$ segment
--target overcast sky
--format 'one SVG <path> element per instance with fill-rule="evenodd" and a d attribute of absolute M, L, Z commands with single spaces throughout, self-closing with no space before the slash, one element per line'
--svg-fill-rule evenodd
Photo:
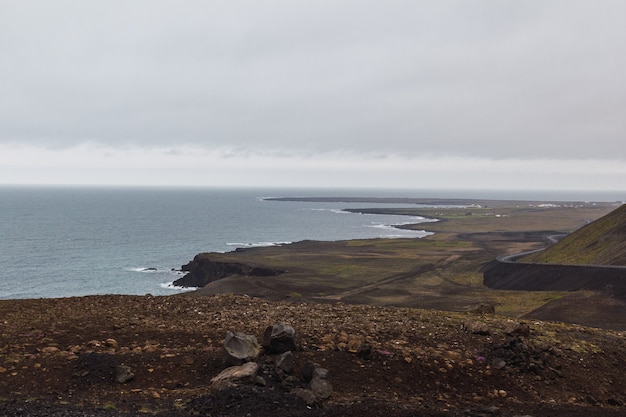
<path fill-rule="evenodd" d="M 74 184 L 406 187 L 411 188 L 626 189 L 626 24 L 626 3 L 622 0 L 506 1 L 332 0 L 126 1 L 0 0 L 0 184 Z"/>

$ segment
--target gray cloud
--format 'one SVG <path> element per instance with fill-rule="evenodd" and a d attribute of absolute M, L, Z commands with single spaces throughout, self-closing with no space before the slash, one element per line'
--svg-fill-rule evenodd
<path fill-rule="evenodd" d="M 624 54 L 626 2 L 618 1 L 385 1 L 143 1 L 130 2 L 0 1 L 0 35 L 2 95 L 0 102 L 0 142 L 32 143 L 58 148 L 89 141 L 112 145 L 164 146 L 185 144 L 207 147 L 309 154 L 336 151 L 412 155 L 445 155 L 534 158 L 621 158 L 626 121 L 626 58 Z"/>

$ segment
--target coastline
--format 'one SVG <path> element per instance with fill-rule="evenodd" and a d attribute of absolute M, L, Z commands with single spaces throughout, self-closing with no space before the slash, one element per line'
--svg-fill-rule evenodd
<path fill-rule="evenodd" d="M 419 234 L 388 226 L 399 220 L 394 216 L 372 216 L 346 215 L 340 208 L 360 205 L 308 203 L 283 203 L 262 201 L 259 196 L 273 193 L 261 190 L 210 190 L 79 188 L 16 188 L 0 190 L 0 266 L 3 278 L 0 283 L 0 298 L 57 297 L 115 293 L 167 295 L 174 292 L 161 286 L 178 278 L 169 271 L 189 261 L 194 254 L 204 251 L 227 252 L 239 247 L 263 246 L 307 239 L 318 240 L 354 239 L 383 236 L 414 236 Z"/>
<path fill-rule="evenodd" d="M 432 235 L 418 239 L 358 239 L 328 242 L 316 241 L 302 241 L 279 247 L 241 249 L 225 254 L 209 253 L 199 254 L 206 263 L 236 263 L 280 269 L 285 272 L 271 279 L 243 274 L 207 279 L 208 285 L 183 296 L 195 296 L 230 293 L 246 294 L 271 300 L 330 302 L 423 308 L 459 312 L 468 311 L 481 304 L 495 305 L 499 314 L 511 317 L 522 317 L 558 300 L 566 305 L 574 297 L 563 290 L 509 292 L 490 289 L 484 285 L 483 268 L 499 256 L 537 249 L 544 246 L 546 235 L 569 232 L 614 209 L 614 203 L 580 203 L 560 205 L 531 202 L 521 205 L 517 202 L 502 201 L 487 207 L 435 207 L 373 208 L 372 211 L 439 219 L 435 222 L 401 225 L 396 227 L 433 231 Z M 593 323 L 585 319 L 585 314 L 607 314 L 600 308 L 611 300 L 598 300 L 597 308 L 590 305 L 574 316 L 546 311 L 535 318 L 575 322 L 583 325 Z M 607 320 L 605 325 L 614 328 L 626 328 L 626 320 Z M 593 325 L 603 325 L 601 321 L 594 321 Z"/>

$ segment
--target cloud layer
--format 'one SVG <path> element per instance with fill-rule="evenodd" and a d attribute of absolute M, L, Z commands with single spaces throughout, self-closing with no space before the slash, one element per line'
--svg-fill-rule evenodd
<path fill-rule="evenodd" d="M 626 54 L 622 53 L 626 38 L 626 3 L 619 1 L 402 1 L 228 1 L 99 1 L 80 2 L 60 1 L 0 1 L 0 79 L 4 80 L 0 105 L 0 144 L 69 150 L 86 143 L 118 150 L 138 147 L 159 149 L 185 147 L 238 158 L 260 155 L 275 160 L 326 160 L 329 154 L 349 155 L 353 159 L 393 158 L 402 167 L 401 159 L 437 158 L 448 161 L 464 157 L 471 161 L 604 161 L 623 163 L 623 138 L 626 127 Z"/>

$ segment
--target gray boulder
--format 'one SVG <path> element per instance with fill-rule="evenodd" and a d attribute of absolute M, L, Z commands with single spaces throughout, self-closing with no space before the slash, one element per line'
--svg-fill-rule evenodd
<path fill-rule="evenodd" d="M 326 400 L 331 396 L 333 391 L 330 383 L 326 380 L 318 377 L 314 377 L 311 381 L 309 386 L 311 391 L 318 400 Z"/>
<path fill-rule="evenodd" d="M 242 365 L 229 367 L 215 377 L 211 379 L 211 388 L 218 391 L 227 388 L 240 385 L 241 384 L 257 384 L 257 375 L 260 368 L 258 364 L 254 362 L 247 362 Z"/>
<path fill-rule="evenodd" d="M 329 398 L 333 392 L 331 384 L 327 379 L 328 374 L 328 370 L 318 364 L 310 361 L 305 364 L 303 375 L 304 381 L 309 383 L 304 387 L 292 390 L 291 392 L 306 401 L 308 405 L 315 403 L 320 403 Z"/>
<path fill-rule="evenodd" d="M 307 405 L 311 405 L 315 404 L 318 400 L 315 395 L 310 389 L 300 388 L 296 388 L 292 390 L 289 392 L 305 401 Z"/>
<path fill-rule="evenodd" d="M 280 323 L 268 327 L 264 333 L 263 346 L 268 353 L 278 354 L 296 350 L 295 335 L 295 330 L 290 326 L 284 323 Z"/>
<path fill-rule="evenodd" d="M 491 330 L 489 325 L 487 323 L 479 321 L 472 321 L 463 324 L 463 329 L 474 334 L 481 335 L 485 335 L 487 336 L 491 334 Z"/>
<path fill-rule="evenodd" d="M 257 339 L 254 335 L 248 335 L 241 333 L 236 333 L 228 332 L 224 341 L 224 347 L 225 359 L 227 363 L 235 365 L 256 360 L 260 353 L 260 348 Z"/>

